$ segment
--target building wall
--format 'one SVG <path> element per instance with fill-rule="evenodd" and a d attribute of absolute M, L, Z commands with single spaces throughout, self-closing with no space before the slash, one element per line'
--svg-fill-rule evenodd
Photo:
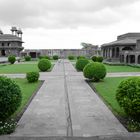
<path fill-rule="evenodd" d="M 20 54 L 21 48 L 20 48 L 22 45 L 23 44 L 19 42 L 15 42 L 11 41 L 13 42 L 0 42 L 0 56 L 7 56 L 11 55 L 20 56 Z"/>
<path fill-rule="evenodd" d="M 93 50 L 87 49 L 42 49 L 38 50 L 34 49 L 29 50 L 31 49 L 27 49 L 22 52 L 21 53 L 22 56 L 26 55 L 30 55 L 31 52 L 35 52 L 40 55 L 46 55 L 50 56 L 57 55 L 61 57 L 62 58 L 66 58 L 70 55 L 77 56 L 81 56 L 79 55 L 90 57 L 94 55 L 99 55 L 98 52 L 99 51 L 98 48 L 96 49 L 91 49 Z M 38 56 L 37 54 L 36 56 Z"/>

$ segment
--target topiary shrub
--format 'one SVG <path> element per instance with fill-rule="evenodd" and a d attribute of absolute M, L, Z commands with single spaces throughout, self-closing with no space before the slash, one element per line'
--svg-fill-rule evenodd
<path fill-rule="evenodd" d="M 92 79 L 97 82 L 98 81 L 101 79 L 103 79 L 106 75 L 106 70 L 105 66 L 101 63 L 97 62 L 92 62 L 88 64 L 87 64 L 84 69 L 83 72 L 83 73 L 85 77 L 85 78 Z"/>
<path fill-rule="evenodd" d="M 14 64 L 16 60 L 15 56 L 12 55 L 8 57 L 8 61 L 12 64 Z"/>
<path fill-rule="evenodd" d="M 97 60 L 97 56 L 92 56 L 91 58 L 95 63 Z"/>
<path fill-rule="evenodd" d="M 50 57 L 46 55 L 45 57 L 44 55 L 44 58 L 50 60 Z"/>
<path fill-rule="evenodd" d="M 44 71 L 42 72 L 49 70 L 51 68 L 51 64 L 50 60 L 46 59 L 41 59 L 38 63 L 38 69 L 39 67 L 40 71 Z"/>
<path fill-rule="evenodd" d="M 58 58 L 58 55 L 54 55 L 53 58 L 53 60 L 58 60 L 59 56 Z"/>
<path fill-rule="evenodd" d="M 68 57 L 69 60 L 74 60 L 74 56 L 70 55 Z"/>
<path fill-rule="evenodd" d="M 84 67 L 90 62 L 86 59 L 81 59 L 83 58 L 79 59 L 78 59 L 76 63 L 76 69 L 79 71 L 83 71 Z"/>
<path fill-rule="evenodd" d="M 9 78 L 2 76 L 0 76 L 0 121 L 4 121 L 8 119 L 18 108 L 21 104 L 22 96 L 20 88 L 14 81 Z"/>
<path fill-rule="evenodd" d="M 140 78 L 133 77 L 122 81 L 119 85 L 116 93 L 116 98 L 119 104 L 124 110 L 128 116 L 135 118 L 139 118 L 139 122 L 140 120 L 140 93 Z"/>
<path fill-rule="evenodd" d="M 31 56 L 28 55 L 28 56 L 23 57 L 25 58 L 25 61 L 31 61 Z"/>
<path fill-rule="evenodd" d="M 27 74 L 26 72 L 26 77 L 29 83 L 37 82 L 39 78 L 39 72 L 28 72 Z"/>
<path fill-rule="evenodd" d="M 86 59 L 86 57 L 84 56 L 77 56 L 77 59 Z"/>
<path fill-rule="evenodd" d="M 0 135 L 9 134 L 13 132 L 14 132 L 15 128 L 16 130 L 17 122 L 13 119 L 9 119 L 5 121 L 0 121 Z"/>
<path fill-rule="evenodd" d="M 96 58 L 97 63 L 98 62 L 102 62 L 103 61 L 103 57 L 99 56 Z"/>
<path fill-rule="evenodd" d="M 43 59 L 45 57 L 41 55 L 37 57 L 40 59 Z"/>

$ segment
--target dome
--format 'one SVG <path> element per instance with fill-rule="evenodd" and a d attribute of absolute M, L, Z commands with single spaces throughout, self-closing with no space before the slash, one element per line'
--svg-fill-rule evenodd
<path fill-rule="evenodd" d="M 0 33 L 2 36 L 3 33 L 1 29 L 0 28 Z"/>
<path fill-rule="evenodd" d="M 11 30 L 12 31 L 17 31 L 17 28 L 16 27 L 12 27 Z"/>
<path fill-rule="evenodd" d="M 17 34 L 22 34 L 23 33 L 21 29 L 18 29 L 17 32 Z"/>

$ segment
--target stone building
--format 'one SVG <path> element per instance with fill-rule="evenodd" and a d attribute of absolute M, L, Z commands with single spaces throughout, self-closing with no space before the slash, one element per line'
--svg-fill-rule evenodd
<path fill-rule="evenodd" d="M 99 49 L 98 46 L 94 46 L 92 47 L 88 48 L 90 47 L 79 49 L 25 49 L 25 50 L 21 52 L 21 56 L 29 55 L 33 58 L 36 58 L 40 56 L 41 55 L 45 55 L 50 56 L 57 55 L 61 57 L 62 58 L 66 58 L 70 55 L 77 56 L 81 56 L 79 55 L 90 57 L 94 55 L 99 55 L 97 54 Z"/>
<path fill-rule="evenodd" d="M 102 54 L 105 60 L 111 62 L 116 62 L 128 64 L 140 64 L 140 33 L 128 33 L 118 36 L 116 41 L 109 43 L 105 44 L 104 43 L 101 47 Z"/>
<path fill-rule="evenodd" d="M 11 30 L 12 34 L 3 34 L 3 33 L 0 29 L 0 56 L 2 57 L 6 57 L 10 55 L 15 55 L 16 57 L 20 56 L 20 52 L 24 49 L 22 46 L 22 33 L 21 29 L 17 29 L 16 27 L 12 27 Z"/>

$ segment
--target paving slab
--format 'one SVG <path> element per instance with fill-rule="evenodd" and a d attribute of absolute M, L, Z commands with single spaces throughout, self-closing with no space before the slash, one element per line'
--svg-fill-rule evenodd
<path fill-rule="evenodd" d="M 112 113 L 101 100 L 90 87 L 85 81 L 85 80 L 82 75 L 77 77 L 78 76 L 71 76 L 71 74 L 70 74 L 73 69 L 71 63 L 65 63 L 66 79 L 68 87 L 68 93 L 70 106 L 71 116 L 72 122 L 73 136 L 89 136 L 104 135 L 117 134 L 126 133 L 127 131 L 120 123 L 115 117 Z"/>
<path fill-rule="evenodd" d="M 62 136 L 70 136 L 70 138 L 75 139 L 75 137 L 88 138 L 107 135 L 112 136 L 116 135 L 120 136 L 129 134 L 127 131 L 102 101 L 90 87 L 86 82 L 84 78 L 82 73 L 77 72 L 71 63 L 67 60 L 62 60 L 57 62 L 52 71 L 48 73 L 40 73 L 40 79 L 45 80 L 42 86 L 23 115 L 18 124 L 16 131 L 11 136 L 11 138 L 24 137 L 24 138 L 28 137 L 32 138 L 33 137 L 42 137 L 46 138 L 50 137 L 56 139 L 52 136 L 59 136 L 59 138 L 66 139 Z M 18 74 L 14 76 L 21 77 L 26 77 L 23 75 Z M 13 73 L 12 75 L 8 75 L 14 77 Z"/>
<path fill-rule="evenodd" d="M 65 107 L 64 88 L 64 78 L 61 76 L 56 76 L 58 77 L 52 76 L 44 78 L 46 79 L 42 86 L 35 97 L 32 101 L 28 108 L 23 115 L 18 124 L 18 126 L 15 132 L 16 133 L 11 134 L 14 136 L 46 136 L 66 136 L 66 118 Z"/>

